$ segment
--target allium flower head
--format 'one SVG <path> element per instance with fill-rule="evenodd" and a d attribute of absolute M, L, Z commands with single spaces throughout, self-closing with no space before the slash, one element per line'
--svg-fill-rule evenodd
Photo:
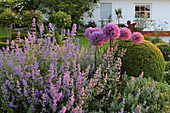
<path fill-rule="evenodd" d="M 103 32 L 98 32 L 97 31 L 93 32 L 90 36 L 90 40 L 92 45 L 96 45 L 100 46 L 104 44 L 104 39 Z"/>
<path fill-rule="evenodd" d="M 107 42 L 111 39 L 115 39 L 119 38 L 120 34 L 120 30 L 118 26 L 119 25 L 117 25 L 113 23 L 109 23 L 107 24 L 103 27 L 103 31 L 105 39 L 105 42 Z"/>
<path fill-rule="evenodd" d="M 138 44 L 142 43 L 144 38 L 142 34 L 139 32 L 134 32 L 131 37 L 131 41 L 137 44 Z"/>
<path fill-rule="evenodd" d="M 124 42 L 124 40 L 128 40 L 131 36 L 131 32 L 128 28 L 124 27 L 120 29 L 120 37 Z"/>
<path fill-rule="evenodd" d="M 86 38 L 89 38 L 92 33 L 96 31 L 99 32 L 101 32 L 101 29 L 96 27 L 97 28 L 94 28 L 90 27 L 86 29 L 85 34 Z"/>

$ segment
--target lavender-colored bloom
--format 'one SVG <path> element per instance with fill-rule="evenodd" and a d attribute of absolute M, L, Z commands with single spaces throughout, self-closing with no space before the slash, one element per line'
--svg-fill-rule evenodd
<path fill-rule="evenodd" d="M 137 109 L 139 113 L 141 113 L 141 109 L 142 107 L 143 106 L 137 105 L 136 109 Z"/>
<path fill-rule="evenodd" d="M 156 98 L 160 97 L 159 96 L 159 91 L 160 90 L 156 91 Z"/>
<path fill-rule="evenodd" d="M 129 40 L 131 36 L 131 32 L 128 28 L 124 27 L 120 29 L 120 38 L 124 41 L 125 40 Z"/>
<path fill-rule="evenodd" d="M 122 103 L 125 104 L 125 99 L 124 97 Z"/>
<path fill-rule="evenodd" d="M 145 110 L 147 113 L 149 109 L 149 108 L 148 106 Z"/>
<path fill-rule="evenodd" d="M 95 28 L 90 27 L 86 29 L 85 34 L 86 38 L 89 38 L 92 34 L 94 32 L 102 32 L 101 29 L 96 27 L 97 28 Z"/>
<path fill-rule="evenodd" d="M 131 37 L 131 41 L 135 43 L 135 44 L 139 44 L 143 42 L 144 38 L 142 34 L 139 32 L 134 32 Z"/>
<path fill-rule="evenodd" d="M 146 106 L 147 102 L 148 101 L 144 101 L 143 106 Z"/>
<path fill-rule="evenodd" d="M 90 35 L 90 40 L 92 45 L 96 45 L 100 46 L 104 44 L 104 37 L 102 32 L 93 32 L 91 36 Z"/>
<path fill-rule="evenodd" d="M 140 89 L 136 92 L 138 92 L 137 95 L 139 97 L 141 93 Z"/>
<path fill-rule="evenodd" d="M 110 39 L 115 39 L 119 38 L 120 34 L 120 30 L 118 26 L 119 25 L 117 25 L 113 23 L 109 23 L 107 24 L 103 27 L 103 31 L 105 39 L 105 42 L 109 42 Z"/>
<path fill-rule="evenodd" d="M 121 108 L 121 113 L 124 113 L 124 108 Z"/>

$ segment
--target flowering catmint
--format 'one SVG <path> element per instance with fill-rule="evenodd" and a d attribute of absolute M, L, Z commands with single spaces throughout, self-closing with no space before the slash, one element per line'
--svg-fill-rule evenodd
<path fill-rule="evenodd" d="M 131 37 L 131 41 L 135 43 L 135 44 L 139 44 L 143 42 L 144 38 L 142 34 L 139 32 L 134 32 Z"/>
<path fill-rule="evenodd" d="M 141 113 L 141 109 L 142 107 L 143 106 L 137 105 L 136 109 L 137 109 L 139 113 Z"/>
<path fill-rule="evenodd" d="M 71 30 L 71 35 L 72 37 L 76 35 L 75 32 L 76 34 L 76 28 L 77 30 L 76 24 L 73 24 L 72 31 Z"/>
<path fill-rule="evenodd" d="M 104 39 L 103 32 L 93 32 L 90 37 L 91 44 L 94 45 L 100 46 L 104 44 Z"/>
<path fill-rule="evenodd" d="M 124 27 L 120 29 L 120 39 L 121 37 L 122 41 L 127 40 L 129 40 L 131 36 L 131 32 L 128 28 Z"/>
<path fill-rule="evenodd" d="M 125 98 L 123 98 L 122 104 L 125 104 Z"/>
<path fill-rule="evenodd" d="M 40 27 L 40 37 L 42 37 L 44 32 L 44 27 L 43 23 Z"/>
<path fill-rule="evenodd" d="M 105 42 L 109 42 L 110 39 L 115 39 L 119 38 L 120 34 L 120 30 L 118 26 L 119 25 L 117 25 L 113 23 L 109 23 L 107 24 L 103 27 L 103 31 L 105 39 Z"/>
<path fill-rule="evenodd" d="M 140 88 L 137 92 L 137 96 L 139 97 L 141 93 Z"/>

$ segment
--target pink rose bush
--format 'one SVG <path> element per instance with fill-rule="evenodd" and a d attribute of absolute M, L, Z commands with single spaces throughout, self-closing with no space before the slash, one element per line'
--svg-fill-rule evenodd
<path fill-rule="evenodd" d="M 55 27 L 60 28 L 64 28 L 65 29 L 69 27 L 71 27 L 72 19 L 71 21 L 71 16 L 68 14 L 61 11 L 55 12 L 56 11 L 52 11 L 50 16 L 49 17 L 49 21 L 55 25 Z"/>

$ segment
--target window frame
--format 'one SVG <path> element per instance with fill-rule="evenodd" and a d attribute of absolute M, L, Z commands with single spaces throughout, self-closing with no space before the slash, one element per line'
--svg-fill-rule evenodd
<path fill-rule="evenodd" d="M 113 17 L 112 12 L 112 3 L 110 2 L 101 2 L 100 5 L 100 21 L 102 19 L 101 16 L 101 4 L 111 4 L 111 14 Z M 104 21 L 107 21 L 109 19 L 107 18 L 103 18 Z"/>
<path fill-rule="evenodd" d="M 145 18 L 146 18 L 146 12 L 149 12 L 150 13 L 150 17 L 146 19 L 150 20 L 151 20 L 152 16 L 152 4 L 150 3 L 135 3 L 134 6 L 134 10 L 135 14 L 134 12 L 135 18 L 136 19 L 142 18 L 140 17 L 136 17 L 136 12 L 140 12 L 138 13 L 144 12 Z M 137 5 L 142 6 L 146 6 L 144 8 L 145 10 L 143 11 L 142 12 L 140 8 L 139 11 L 136 11 L 136 7 Z M 147 5 L 151 6 L 150 7 L 150 11 L 146 11 L 146 8 Z"/>

